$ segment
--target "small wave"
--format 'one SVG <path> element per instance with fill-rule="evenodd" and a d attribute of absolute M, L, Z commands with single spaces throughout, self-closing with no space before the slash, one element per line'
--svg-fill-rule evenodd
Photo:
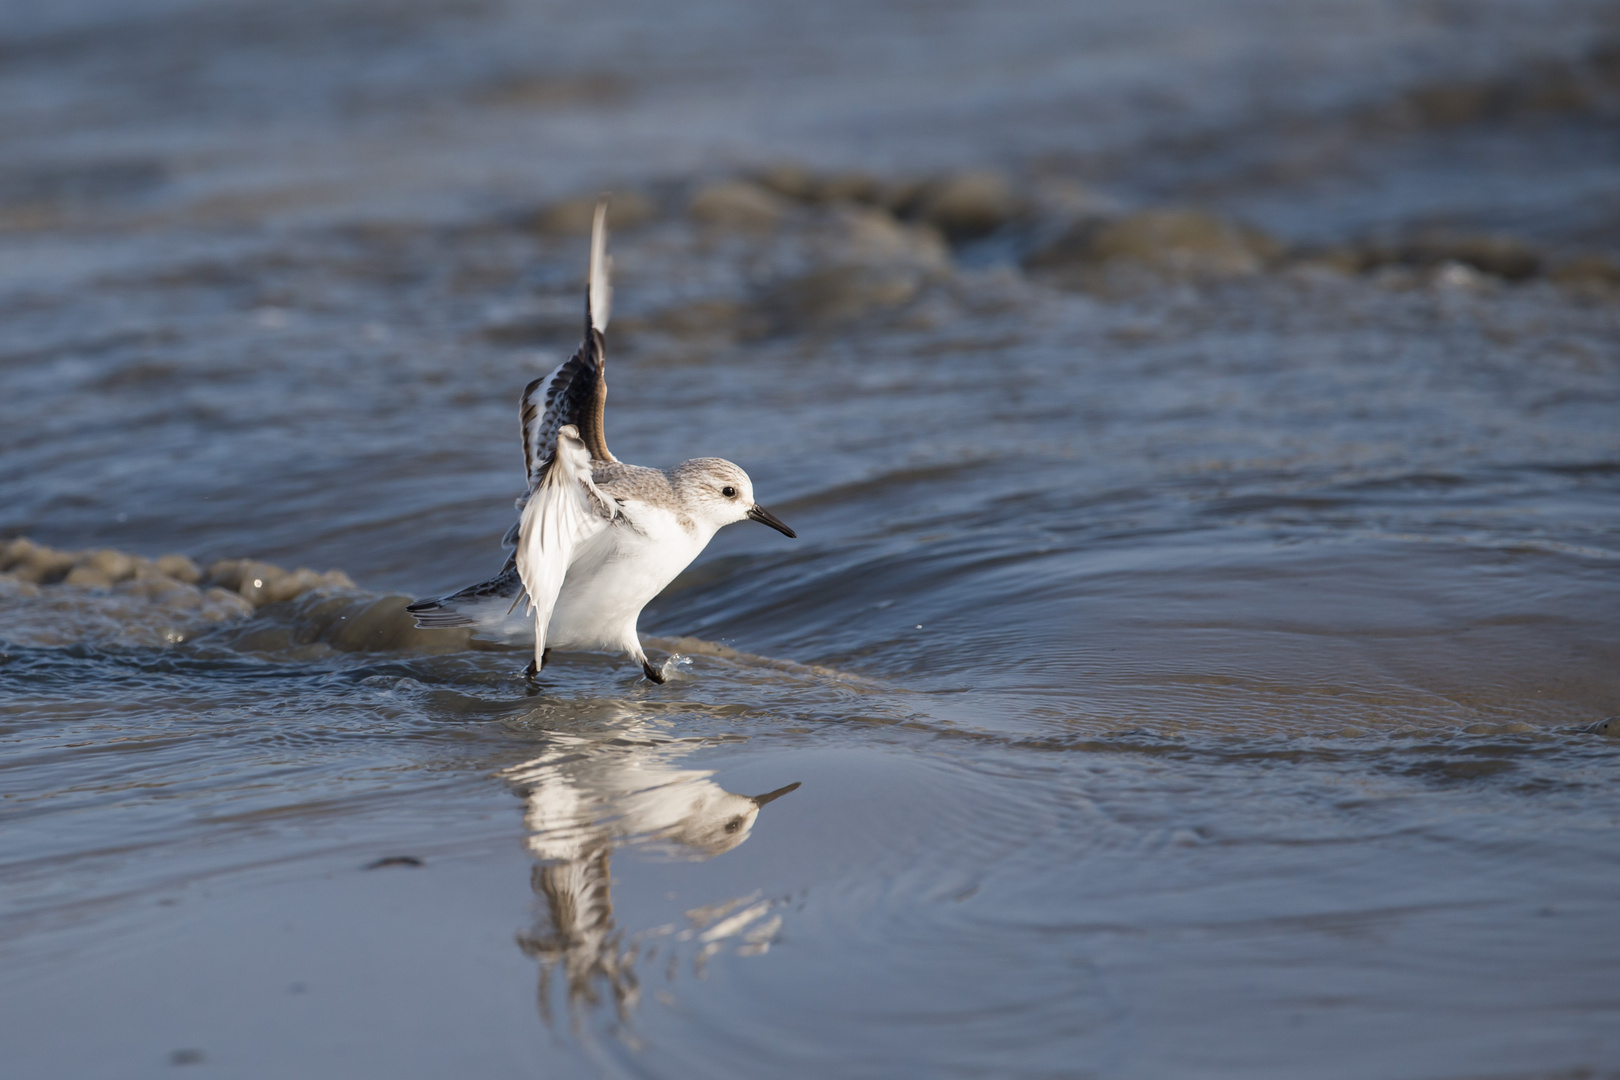
<path fill-rule="evenodd" d="M 391 651 L 442 653 L 470 648 L 466 631 L 420 632 L 404 609 L 409 597 L 366 593 L 342 570 L 289 569 L 253 559 L 224 559 L 203 567 L 183 555 L 167 555 L 154 559 L 115 550 L 63 551 L 18 538 L 0 547 L 0 611 L 4 611 L 3 638 L 14 646 L 57 647 L 82 644 L 142 648 L 174 646 L 207 635 L 210 641 L 244 651 L 284 653 L 317 644 L 344 652 Z"/>
<path fill-rule="evenodd" d="M 68 552 L 19 539 L 0 546 L 0 639 L 14 647 L 50 649 L 84 645 L 118 649 L 163 649 L 191 642 L 295 662 L 315 660 L 331 653 L 401 653 L 430 656 L 477 651 L 526 651 L 527 645 L 485 640 L 466 628 L 420 630 L 406 607 L 413 598 L 398 594 L 379 595 L 360 588 L 342 571 L 291 570 L 253 559 L 224 559 L 203 568 L 185 556 L 169 555 L 153 559 L 109 549 Z M 694 637 L 648 638 L 648 646 L 670 653 L 672 662 L 696 655 L 801 681 L 840 683 L 853 692 L 893 690 L 873 680 L 830 668 L 763 657 Z"/>

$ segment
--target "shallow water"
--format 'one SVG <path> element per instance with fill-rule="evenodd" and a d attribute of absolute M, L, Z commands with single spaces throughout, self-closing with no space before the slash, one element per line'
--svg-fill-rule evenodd
<path fill-rule="evenodd" d="M 0 32 L 0 534 L 64 548 L 247 559 L 349 575 L 270 605 L 146 575 L 104 587 L 0 578 L 0 1062 L 8 1076 L 446 1076 L 1619 1076 L 1620 741 L 1593 728 L 1620 708 L 1620 288 L 1557 276 L 1577 255 L 1620 255 L 1613 5 L 1328 3 L 688 6 L 672 26 L 639 5 L 239 3 L 19 7 Z M 646 212 L 617 230 L 609 437 L 620 458 L 658 466 L 706 453 L 736 459 L 800 540 L 748 525 L 726 530 L 641 620 L 672 681 L 654 688 L 620 657 L 565 656 L 528 688 L 522 646 L 409 631 L 398 606 L 493 571 L 520 479 L 515 397 L 574 344 L 584 239 L 558 224 L 555 200 L 608 187 Z M 893 183 L 962 168 L 1001 170 L 1023 207 L 989 236 L 957 242 L 862 203 L 780 201 L 768 228 L 694 220 L 694 193 L 786 160 Z M 1044 271 L 1033 257 L 1076 217 L 1191 203 L 1269 230 L 1284 253 L 1244 272 Z M 1416 257 L 1354 274 L 1321 254 L 1445 228 L 1510 234 L 1545 264 L 1522 282 Z"/>

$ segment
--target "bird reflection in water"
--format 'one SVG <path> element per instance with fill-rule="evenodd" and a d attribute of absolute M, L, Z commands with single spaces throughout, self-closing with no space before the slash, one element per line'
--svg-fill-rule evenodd
<path fill-rule="evenodd" d="M 518 934 L 519 946 L 540 965 L 539 1008 L 549 1026 L 557 975 L 564 980 L 569 1012 L 576 1019 L 611 999 L 620 1022 L 627 1022 L 640 997 L 636 963 L 644 947 L 650 957 L 660 939 L 669 939 L 671 972 L 680 942 L 695 942 L 698 968 L 728 940 L 737 939 L 744 954 L 764 952 L 781 919 L 768 917 L 772 902 L 746 896 L 687 912 L 688 924 L 655 927 L 628 935 L 615 925 L 611 893 L 610 857 L 615 849 L 633 846 L 683 860 L 705 860 L 735 848 L 747 839 L 762 807 L 801 786 L 796 782 L 756 797 L 728 792 L 710 779 L 711 772 L 679 768 L 677 761 L 702 744 L 667 738 L 651 723 L 633 721 L 586 733 L 553 734 L 545 754 L 503 771 L 502 776 L 524 799 L 530 848 L 539 859 L 531 872 L 531 886 L 545 907 L 530 930 Z"/>

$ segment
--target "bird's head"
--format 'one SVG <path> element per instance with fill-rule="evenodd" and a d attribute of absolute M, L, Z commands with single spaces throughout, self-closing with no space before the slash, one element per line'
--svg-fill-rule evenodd
<path fill-rule="evenodd" d="M 744 470 L 732 462 L 717 458 L 700 458 L 684 462 L 672 472 L 672 485 L 693 517 L 715 530 L 728 524 L 748 519 L 765 524 L 791 538 L 797 534 L 784 523 L 755 502 L 752 482 Z"/>

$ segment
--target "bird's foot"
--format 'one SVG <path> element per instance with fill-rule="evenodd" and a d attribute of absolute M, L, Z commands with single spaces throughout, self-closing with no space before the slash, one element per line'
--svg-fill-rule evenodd
<path fill-rule="evenodd" d="M 552 649 L 546 648 L 542 652 L 538 660 L 531 659 L 523 672 L 525 678 L 531 682 L 535 680 L 539 672 L 548 660 Z"/>
<path fill-rule="evenodd" d="M 666 678 L 660 669 L 656 667 L 649 661 L 644 659 L 642 663 L 645 677 L 652 682 L 656 684 L 662 685 L 666 683 Z"/>

